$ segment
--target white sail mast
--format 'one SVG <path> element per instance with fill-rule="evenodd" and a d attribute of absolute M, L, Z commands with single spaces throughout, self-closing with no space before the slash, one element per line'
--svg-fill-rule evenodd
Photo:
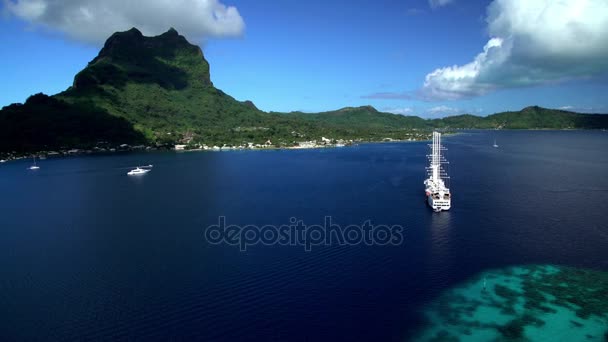
<path fill-rule="evenodd" d="M 431 166 L 432 170 L 432 178 L 434 182 L 440 179 L 440 174 L 441 152 L 441 143 L 440 145 L 441 135 L 437 132 L 433 132 L 432 155 L 432 162 Z"/>
<path fill-rule="evenodd" d="M 431 154 L 428 156 L 430 164 L 427 168 L 429 178 L 424 182 L 425 186 L 425 192 L 430 206 L 436 211 L 449 210 L 451 206 L 451 196 L 449 188 L 447 188 L 443 180 L 449 178 L 441 164 L 448 162 L 443 157 L 441 151 L 445 149 L 441 144 L 441 133 L 437 132 L 433 132 L 432 137 L 431 150 Z"/>

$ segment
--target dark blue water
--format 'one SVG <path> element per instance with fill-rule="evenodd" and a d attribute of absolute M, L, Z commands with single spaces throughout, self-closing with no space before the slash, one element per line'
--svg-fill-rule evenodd
<path fill-rule="evenodd" d="M 405 340 L 425 323 L 419 309 L 446 289 L 485 269 L 513 265 L 547 263 L 608 270 L 608 134 L 604 132 L 501 131 L 468 133 L 446 138 L 453 196 L 452 211 L 435 214 L 425 205 L 423 187 L 426 143 L 369 144 L 341 149 L 204 153 L 146 153 L 42 160 L 38 172 L 27 171 L 29 160 L 0 164 L 0 340 L 148 340 L 152 339 L 193 340 Z M 282 225 L 294 216 L 308 224 L 321 224 L 328 214 L 337 225 L 360 224 L 369 219 L 375 224 L 404 226 L 404 242 L 397 246 L 317 246 L 307 253 L 302 246 L 251 246 L 244 252 L 227 244 L 211 245 L 204 238 L 204 229 L 224 215 L 230 224 Z M 152 172 L 140 178 L 126 177 L 130 165 L 155 164 Z M 500 149 L 491 148 L 495 136 Z"/>

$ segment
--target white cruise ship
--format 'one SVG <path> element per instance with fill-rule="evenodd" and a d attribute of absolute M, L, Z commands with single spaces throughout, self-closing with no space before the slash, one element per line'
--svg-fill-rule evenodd
<path fill-rule="evenodd" d="M 449 210 L 451 207 L 451 196 L 449 188 L 445 184 L 444 180 L 449 178 L 442 165 L 448 163 L 443 157 L 440 152 L 446 149 L 441 144 L 441 133 L 433 132 L 433 138 L 431 146 L 431 154 L 428 156 L 430 165 L 427 169 L 429 178 L 424 181 L 425 189 L 427 198 L 427 202 L 432 209 L 437 212 L 444 210 Z"/>

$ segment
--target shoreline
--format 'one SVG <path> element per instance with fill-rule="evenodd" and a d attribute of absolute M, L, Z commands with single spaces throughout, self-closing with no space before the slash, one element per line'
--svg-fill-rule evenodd
<path fill-rule="evenodd" d="M 171 151 L 179 153 L 190 152 L 212 152 L 245 151 L 286 150 L 300 150 L 317 149 L 351 147 L 363 144 L 400 143 L 418 142 L 431 141 L 430 136 L 423 139 L 414 139 L 410 138 L 404 139 L 383 138 L 382 140 L 370 140 L 356 139 L 352 140 L 336 139 L 328 139 L 323 143 L 312 143 L 311 141 L 299 142 L 299 146 L 277 146 L 273 145 L 231 146 L 224 144 L 220 147 L 216 145 L 210 147 L 202 144 L 208 148 L 186 148 L 178 149 L 174 147 L 181 145 L 166 145 L 152 146 L 142 145 L 132 146 L 125 144 L 109 148 L 101 148 L 97 147 L 90 149 L 85 149 L 73 148 L 68 150 L 48 151 L 41 151 L 25 154 L 11 154 L 13 153 L 0 154 L 0 165 L 12 161 L 27 159 L 31 158 L 35 156 L 43 160 L 47 158 L 52 158 L 91 155 L 111 155 L 115 154 L 136 152 Z M 449 132 L 443 133 L 446 138 L 458 135 L 463 134 L 467 131 L 574 131 L 595 131 L 604 132 L 607 130 L 601 129 L 539 129 L 534 128 L 530 129 L 459 129 Z M 341 141 L 341 143 L 327 142 L 329 141 Z"/>
<path fill-rule="evenodd" d="M 60 158 L 86 156 L 115 155 L 117 154 L 139 152 L 172 152 L 177 153 L 200 152 L 219 152 L 242 151 L 267 151 L 290 150 L 307 150 L 318 149 L 345 148 L 357 146 L 361 144 L 400 143 L 419 142 L 426 141 L 429 139 L 391 139 L 389 140 L 375 140 L 371 141 L 361 140 L 354 140 L 344 144 L 329 143 L 323 144 L 299 146 L 273 146 L 275 145 L 252 147 L 236 147 L 228 146 L 204 148 L 179 149 L 168 147 L 139 146 L 105 149 L 75 149 L 55 151 L 40 151 L 28 154 L 24 154 L 4 156 L 0 158 L 0 164 L 37 157 L 43 160 L 50 158 Z"/>

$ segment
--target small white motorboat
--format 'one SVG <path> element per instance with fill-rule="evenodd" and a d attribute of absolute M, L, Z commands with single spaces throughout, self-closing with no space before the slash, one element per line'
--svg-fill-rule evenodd
<path fill-rule="evenodd" d="M 142 175 L 147 173 L 151 171 L 149 169 L 145 169 L 138 167 L 128 172 L 127 174 L 131 176 L 136 175 Z"/>
<path fill-rule="evenodd" d="M 139 166 L 132 170 L 127 173 L 127 175 L 133 176 L 136 175 L 142 175 L 147 173 L 151 171 L 152 170 L 148 169 L 152 167 L 152 165 L 148 165 L 150 166 L 139 167 Z"/>

